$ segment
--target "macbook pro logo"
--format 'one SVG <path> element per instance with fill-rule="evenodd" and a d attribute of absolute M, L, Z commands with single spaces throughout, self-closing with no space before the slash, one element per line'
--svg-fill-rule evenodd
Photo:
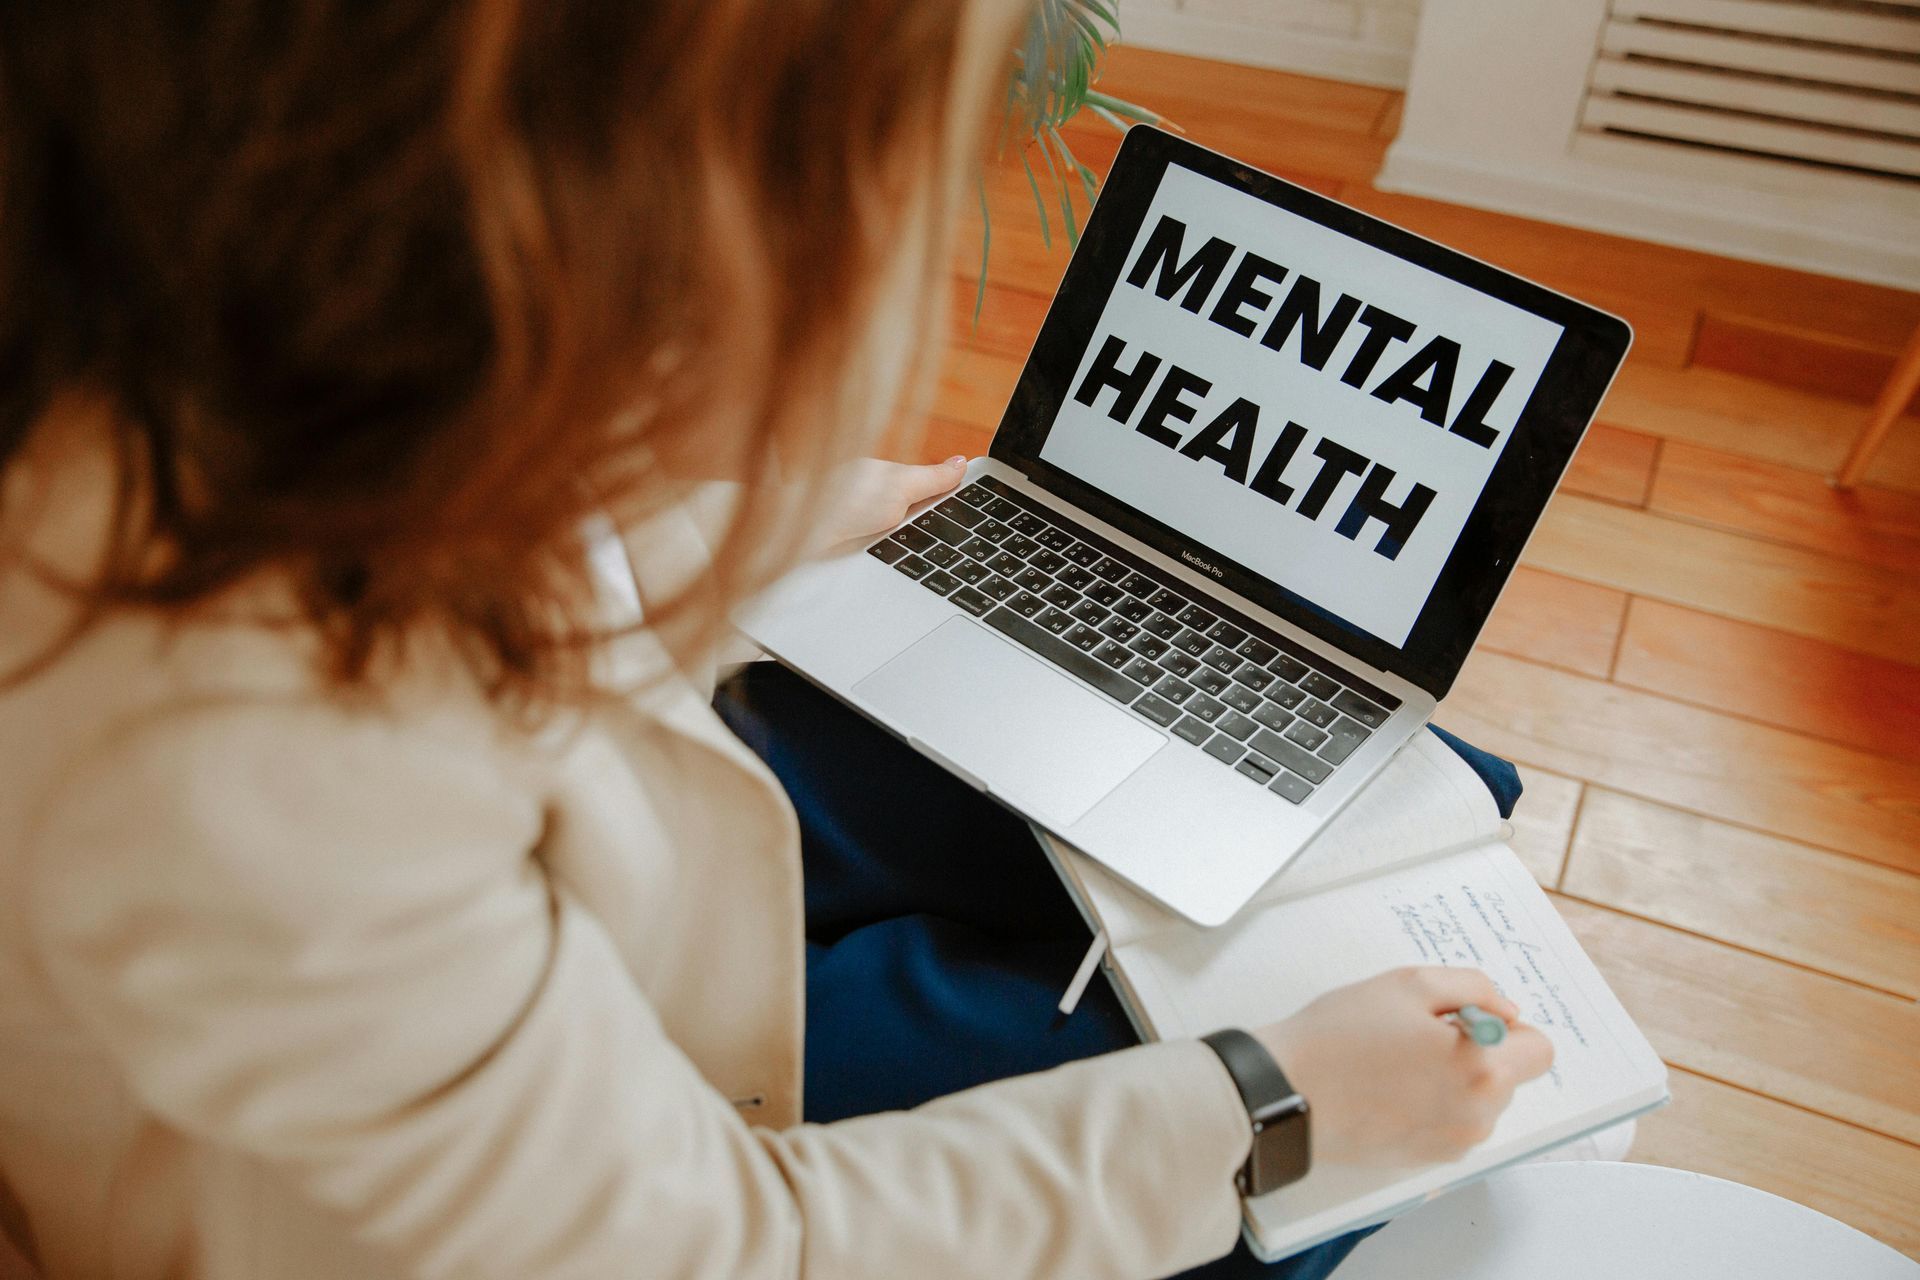
<path fill-rule="evenodd" d="M 1179 555 L 1186 562 L 1218 579 L 1224 578 L 1223 571 L 1217 566 L 1189 551 L 1182 550 Z"/>

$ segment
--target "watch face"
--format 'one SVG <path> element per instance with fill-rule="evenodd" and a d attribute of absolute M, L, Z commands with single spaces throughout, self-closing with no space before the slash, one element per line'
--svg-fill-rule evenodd
<path fill-rule="evenodd" d="M 1253 1143 L 1245 1172 L 1245 1194 L 1252 1196 L 1262 1195 L 1297 1181 L 1307 1173 L 1311 1160 L 1310 1124 L 1307 1103 L 1295 1094 L 1271 1116 L 1262 1118 L 1256 1125 Z"/>

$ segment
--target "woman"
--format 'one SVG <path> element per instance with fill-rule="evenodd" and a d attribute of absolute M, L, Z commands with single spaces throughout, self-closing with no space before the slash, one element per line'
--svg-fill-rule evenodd
<path fill-rule="evenodd" d="M 959 470 L 847 464 L 874 445 L 933 340 L 950 230 L 1000 97 L 1024 6 L 1012 0 L 574 3 L 171 3 L 95 0 L 0 12 L 0 833 L 0 1225 L 49 1277 L 1150 1276 L 1207 1263 L 1233 1246 L 1249 1123 L 1230 1075 L 1201 1042 L 1132 1047 L 882 1115 L 804 1126 L 802 1097 L 803 895 L 795 817 L 772 775 L 707 705 L 724 610 L 812 547 L 881 530 Z M 1390 1161 L 1444 1156 L 1476 1138 L 1548 1051 L 1524 1028 L 1497 1054 L 1466 1053 L 1436 1013 L 1470 1000 L 1511 1013 L 1479 974 L 1389 974 L 1254 1032 L 1314 1105 L 1316 1160 Z M 830 1074 L 833 1114 L 878 1109 L 900 1083 L 882 1060 L 863 1079 L 847 1046 L 888 1043 L 843 1003 L 803 1051 Z M 890 850 L 903 884 L 967 858 L 1033 879 L 977 810 L 980 839 Z M 798 693 L 769 688 L 729 712 L 771 755 L 792 749 Z M 1033 1045 L 1035 1066 L 1092 1050 L 1111 1029 Z M 952 1025 L 950 1059 L 966 1063 L 975 1043 Z"/>

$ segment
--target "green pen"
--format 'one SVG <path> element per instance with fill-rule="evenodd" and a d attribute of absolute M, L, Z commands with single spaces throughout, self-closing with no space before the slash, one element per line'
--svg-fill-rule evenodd
<path fill-rule="evenodd" d="M 1506 1021 L 1469 1003 L 1448 1016 L 1473 1042 L 1484 1047 L 1494 1047 L 1503 1042 L 1508 1030 Z"/>

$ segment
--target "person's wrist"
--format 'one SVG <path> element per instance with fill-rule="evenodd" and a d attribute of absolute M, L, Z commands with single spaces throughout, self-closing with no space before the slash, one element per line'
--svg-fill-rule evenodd
<path fill-rule="evenodd" d="M 1265 1042 L 1252 1033 L 1239 1029 L 1223 1029 L 1201 1038 L 1222 1062 L 1240 1095 L 1250 1126 L 1252 1139 L 1248 1158 L 1235 1178 L 1242 1195 L 1259 1196 L 1303 1178 L 1311 1165 L 1311 1125 L 1309 1104 L 1297 1086 L 1290 1080 Z"/>

